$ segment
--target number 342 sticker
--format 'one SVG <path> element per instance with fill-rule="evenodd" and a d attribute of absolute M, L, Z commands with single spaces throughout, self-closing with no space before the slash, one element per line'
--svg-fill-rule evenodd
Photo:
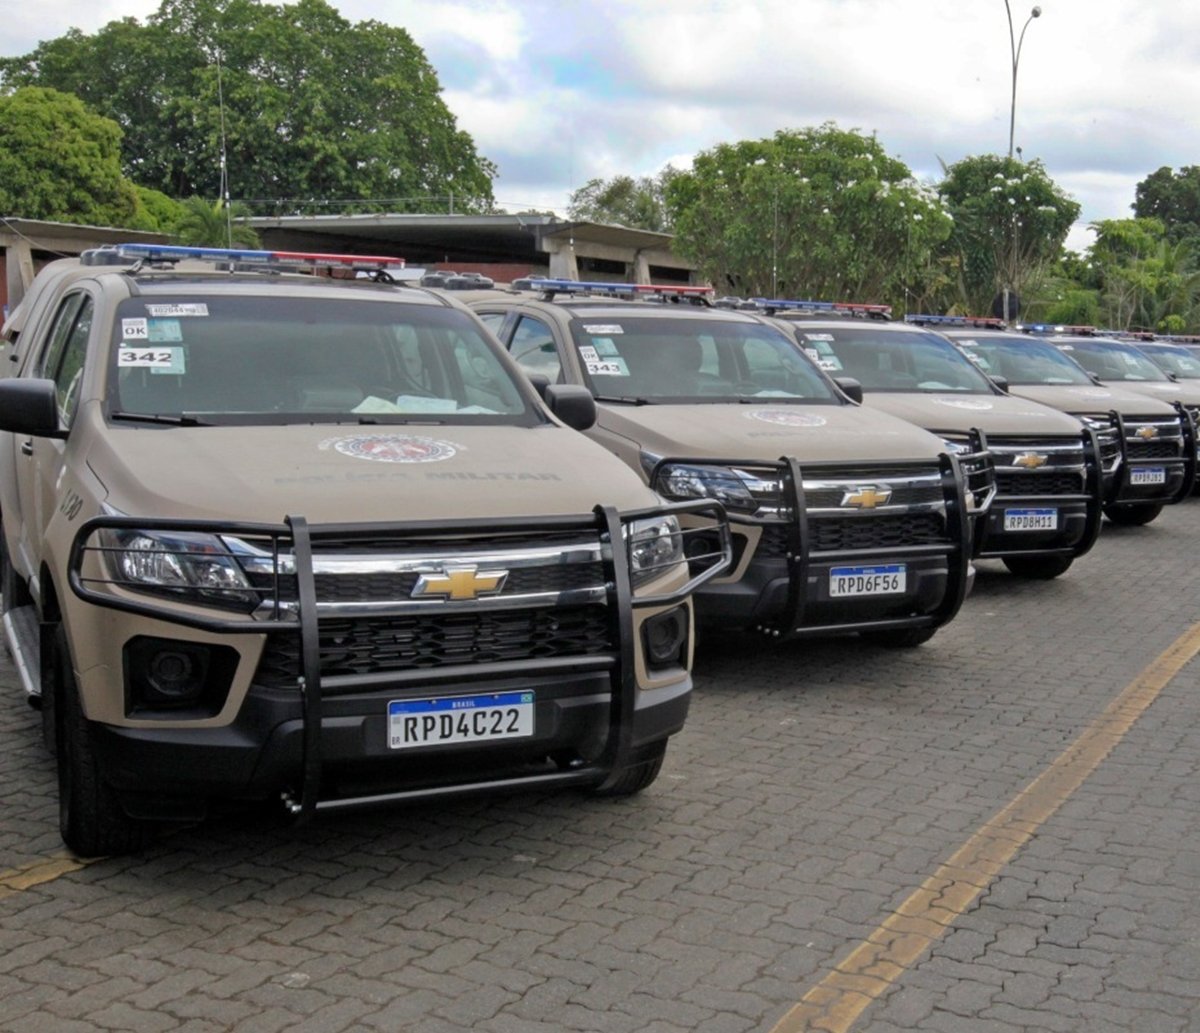
<path fill-rule="evenodd" d="M 180 349 L 165 347 L 123 347 L 118 350 L 118 368 L 174 368 L 181 358 Z"/>

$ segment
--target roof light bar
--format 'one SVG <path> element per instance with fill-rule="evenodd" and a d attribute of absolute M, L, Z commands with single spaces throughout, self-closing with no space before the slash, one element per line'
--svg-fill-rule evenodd
<path fill-rule="evenodd" d="M 1039 324 L 1018 324 L 1015 329 L 1027 333 L 1050 334 L 1071 334 L 1083 336 L 1095 336 L 1096 328 L 1090 325 Z"/>
<path fill-rule="evenodd" d="M 252 264 L 268 266 L 285 265 L 310 268 L 336 266 L 353 269 L 374 270 L 390 267 L 404 267 L 406 261 L 399 257 L 298 252 L 197 247 L 151 244 L 126 243 L 117 245 L 116 250 L 121 257 L 152 262 L 172 262 L 190 260 Z"/>
<path fill-rule="evenodd" d="M 820 311 L 835 311 L 858 312 L 891 316 L 892 306 L 885 304 L 877 304 L 804 300 L 755 298 L 751 300 L 760 308 Z"/>
<path fill-rule="evenodd" d="M 565 293 L 607 293 L 625 295 L 648 294 L 705 295 L 714 293 L 714 288 L 706 286 L 684 285 L 632 284 L 607 281 L 579 281 L 555 278 L 527 277 L 512 281 L 511 285 L 514 289 L 547 291 Z"/>
<path fill-rule="evenodd" d="M 1157 336 L 1159 340 L 1170 343 L 1183 344 L 1196 344 L 1200 343 L 1200 335 L 1186 335 L 1165 334 Z"/>
<path fill-rule="evenodd" d="M 1002 319 L 995 317 L 921 314 L 909 314 L 904 317 L 905 322 L 922 325 L 936 325 L 983 328 L 1005 329 L 1007 325 Z"/>

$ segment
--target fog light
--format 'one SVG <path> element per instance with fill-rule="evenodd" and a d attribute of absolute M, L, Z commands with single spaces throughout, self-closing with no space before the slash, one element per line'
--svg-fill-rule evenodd
<path fill-rule="evenodd" d="M 150 660 L 147 672 L 147 683 L 152 690 L 162 696 L 172 700 L 181 700 L 196 696 L 203 687 L 202 679 L 197 680 L 197 667 L 194 656 L 186 652 L 169 649 L 154 654 Z"/>
<path fill-rule="evenodd" d="M 651 668 L 661 668 L 671 666 L 684 666 L 688 641 L 688 616 L 686 608 L 679 607 L 648 618 L 642 623 L 642 634 L 647 666 Z"/>
<path fill-rule="evenodd" d="M 140 636 L 127 643 L 124 654 L 127 714 L 149 716 L 152 711 L 196 711 L 195 716 L 210 716 L 219 712 L 227 696 L 237 664 L 237 653 L 231 647 L 145 636 Z"/>

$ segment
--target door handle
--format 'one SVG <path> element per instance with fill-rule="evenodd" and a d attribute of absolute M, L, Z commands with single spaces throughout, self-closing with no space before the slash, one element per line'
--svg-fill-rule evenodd
<path fill-rule="evenodd" d="M 26 440 L 21 443 L 21 451 L 23 455 L 29 456 L 33 456 L 33 443 L 31 438 Z"/>

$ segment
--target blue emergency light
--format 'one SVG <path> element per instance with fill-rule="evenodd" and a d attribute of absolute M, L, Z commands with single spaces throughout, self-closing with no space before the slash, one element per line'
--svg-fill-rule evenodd
<path fill-rule="evenodd" d="M 155 244 L 127 243 L 116 245 L 116 253 L 124 258 L 153 262 L 172 262 L 188 260 L 237 263 L 270 266 L 284 265 L 311 268 L 334 266 L 352 269 L 373 270 L 390 267 L 404 267 L 405 259 L 391 256 L 378 256 L 198 247 Z"/>
<path fill-rule="evenodd" d="M 754 303 L 761 308 L 776 310 L 786 309 L 795 310 L 819 311 L 858 312 L 890 316 L 892 309 L 891 305 L 879 304 L 804 300 L 753 298 Z"/>
<path fill-rule="evenodd" d="M 1018 324 L 1016 329 L 1026 333 L 1043 334 L 1069 334 L 1085 336 L 1092 336 L 1096 334 L 1096 327 L 1088 325 L 1068 325 L 1040 323 L 1036 324 Z"/>
<path fill-rule="evenodd" d="M 606 293 L 631 296 L 641 294 L 705 295 L 714 293 L 714 288 L 705 286 L 681 285 L 633 284 L 604 281 L 578 281 L 566 279 L 533 277 L 527 277 L 512 281 L 510 286 L 517 290 L 548 291 L 558 293 Z"/>
<path fill-rule="evenodd" d="M 1004 329 L 1006 326 L 1005 322 L 1001 319 L 994 317 L 947 315 L 919 314 L 909 314 L 904 317 L 904 322 L 923 325 L 934 325 Z"/>

